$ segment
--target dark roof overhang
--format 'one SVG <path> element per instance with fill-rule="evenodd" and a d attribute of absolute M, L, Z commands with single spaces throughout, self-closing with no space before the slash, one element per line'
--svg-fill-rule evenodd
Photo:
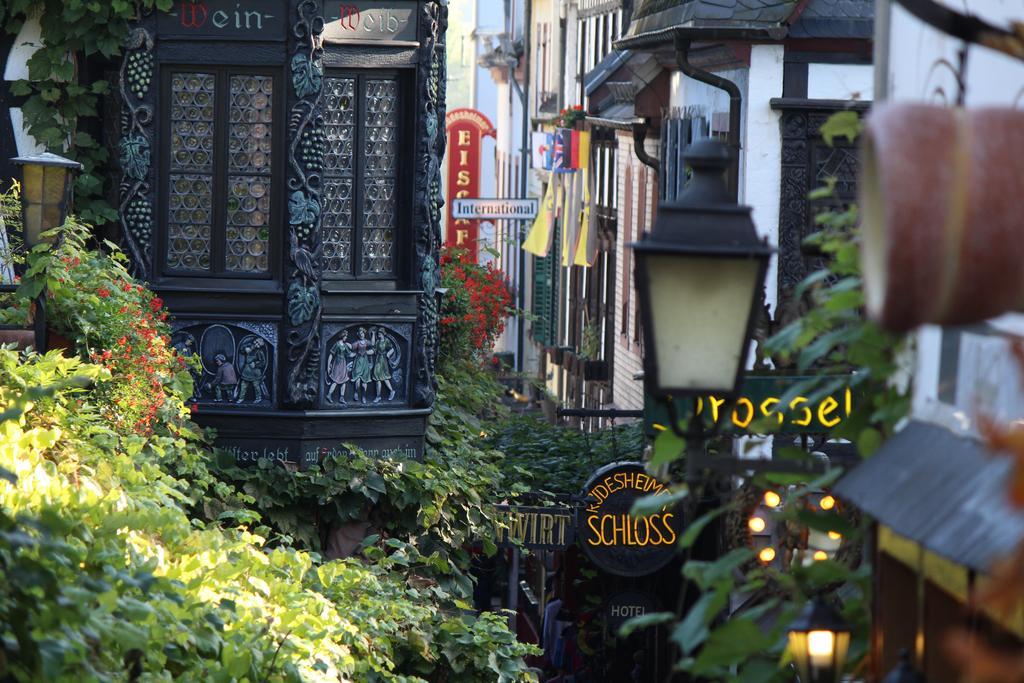
<path fill-rule="evenodd" d="M 927 422 L 913 421 L 883 445 L 872 457 L 860 464 L 840 480 L 834 492 L 898 534 L 955 563 L 980 571 L 988 571 L 993 561 L 1009 553 L 1024 537 L 1024 512 L 1011 507 L 1007 500 L 1007 488 L 1013 463 L 1011 458 L 994 456 L 976 439 Z"/>

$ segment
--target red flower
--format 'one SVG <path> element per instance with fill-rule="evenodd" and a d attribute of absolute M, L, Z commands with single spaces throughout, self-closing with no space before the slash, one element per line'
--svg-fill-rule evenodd
<path fill-rule="evenodd" d="M 199 408 L 197 404 L 193 403 L 189 405 L 190 413 L 195 414 L 199 412 Z"/>
<path fill-rule="evenodd" d="M 160 297 L 154 297 L 150 302 L 150 307 L 153 312 L 158 312 L 164 303 Z"/>
<path fill-rule="evenodd" d="M 100 287 L 97 291 L 98 296 L 101 298 L 109 298 L 111 291 L 105 287 Z"/>

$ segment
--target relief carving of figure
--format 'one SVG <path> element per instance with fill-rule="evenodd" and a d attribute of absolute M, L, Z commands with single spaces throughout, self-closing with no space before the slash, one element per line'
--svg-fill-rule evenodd
<path fill-rule="evenodd" d="M 367 332 L 364 327 L 360 327 L 357 332 L 357 339 L 352 343 L 351 347 L 354 357 L 351 376 L 354 386 L 353 400 L 366 404 L 366 392 L 372 379 L 372 367 L 370 357 L 372 350 L 372 343 L 367 337 Z"/>
<path fill-rule="evenodd" d="M 383 385 L 387 387 L 389 394 L 387 401 L 394 400 L 396 392 L 392 383 L 392 376 L 393 364 L 397 366 L 397 349 L 381 327 L 373 330 L 372 354 L 374 355 L 373 362 L 372 378 L 376 383 L 376 396 L 373 402 L 379 404 L 382 400 Z"/>
<path fill-rule="evenodd" d="M 268 357 L 265 342 L 261 338 L 250 335 L 240 343 L 237 355 L 241 378 L 236 403 L 244 402 L 251 389 L 253 394 L 253 401 L 258 403 L 263 401 L 267 393 L 264 381 L 268 366 Z"/>
<path fill-rule="evenodd" d="M 216 373 L 214 379 L 207 384 L 207 388 L 212 390 L 214 394 L 214 400 L 218 402 L 225 400 L 231 400 L 235 395 L 238 383 L 238 379 L 236 371 L 233 365 L 222 352 L 215 355 L 215 363 L 217 367 Z"/>
<path fill-rule="evenodd" d="M 333 346 L 328 357 L 328 387 L 325 398 L 328 403 L 334 402 L 332 395 L 337 388 L 338 394 L 337 402 L 342 406 L 347 406 L 345 395 L 350 378 L 349 365 L 349 357 L 353 350 L 353 345 L 348 342 L 348 330 L 341 332 L 340 338 Z"/>
<path fill-rule="evenodd" d="M 179 357 L 191 362 L 197 351 L 197 347 L 195 338 L 192 334 L 187 333 L 172 338 L 172 347 Z M 189 365 L 188 368 L 193 381 L 193 389 L 192 394 L 189 400 L 194 401 L 198 401 L 201 397 L 202 373 L 196 369 L 194 365 Z"/>

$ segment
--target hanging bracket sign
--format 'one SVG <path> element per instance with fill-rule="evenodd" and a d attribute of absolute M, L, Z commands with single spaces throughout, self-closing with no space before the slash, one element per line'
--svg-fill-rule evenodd
<path fill-rule="evenodd" d="M 415 45 L 418 37 L 417 12 L 419 3 L 414 0 L 393 0 L 389 2 L 379 2 L 359 0 L 327 0 L 324 4 L 325 24 L 322 39 L 327 43 L 374 44 L 385 42 L 390 44 Z"/>
<path fill-rule="evenodd" d="M 158 12 L 157 17 L 157 30 L 161 37 L 178 39 L 276 41 L 282 41 L 286 39 L 287 11 L 279 0 L 248 0 L 244 3 L 230 0 L 176 0 L 168 12 Z"/>
<path fill-rule="evenodd" d="M 683 526 L 682 512 L 674 506 L 668 506 L 646 517 L 635 517 L 630 514 L 634 503 L 644 496 L 669 495 L 669 486 L 647 473 L 641 462 L 621 462 L 608 465 L 596 471 L 584 487 L 583 495 L 589 500 L 579 511 L 577 517 L 577 538 L 582 551 L 600 568 L 615 575 L 634 577 L 654 573 L 672 560 L 675 555 L 676 543 Z"/>
<path fill-rule="evenodd" d="M 456 219 L 504 219 L 531 220 L 535 218 L 538 212 L 539 200 L 535 198 L 529 199 L 480 198 L 476 199 L 453 199 L 452 217 Z"/>
<path fill-rule="evenodd" d="M 496 509 L 495 539 L 499 547 L 523 547 L 529 549 L 563 550 L 575 541 L 575 509 L 570 507 L 533 507 L 498 505 Z"/>

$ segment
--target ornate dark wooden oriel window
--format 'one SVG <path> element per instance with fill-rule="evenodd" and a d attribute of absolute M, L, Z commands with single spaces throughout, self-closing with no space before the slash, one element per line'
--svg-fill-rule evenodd
<path fill-rule="evenodd" d="M 280 236 L 281 163 L 279 114 L 280 80 L 273 72 L 240 68 L 170 67 L 163 70 L 164 101 L 169 104 L 165 127 L 168 142 L 164 161 L 162 237 L 159 241 L 163 274 L 172 276 L 271 277 L 275 269 L 276 246 Z"/>
<path fill-rule="evenodd" d="M 327 138 L 323 185 L 324 211 L 322 233 L 324 277 L 328 279 L 394 279 L 398 271 L 397 239 L 401 228 L 398 207 L 405 182 L 399 178 L 399 164 L 404 143 L 402 120 L 402 84 L 397 74 L 385 71 L 343 72 L 329 72 L 325 79 L 323 108 Z"/>

